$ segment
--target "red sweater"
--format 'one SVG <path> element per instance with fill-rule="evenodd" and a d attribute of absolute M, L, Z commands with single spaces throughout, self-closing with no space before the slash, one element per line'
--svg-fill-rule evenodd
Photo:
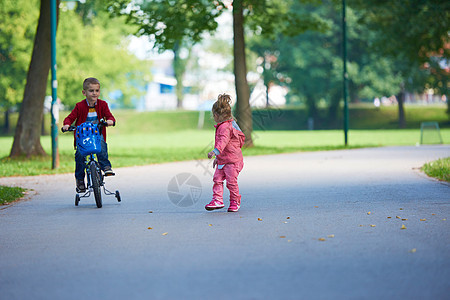
<path fill-rule="evenodd" d="M 85 122 L 86 122 L 87 116 L 89 111 L 89 107 L 86 98 L 76 104 L 75 107 L 67 117 L 63 120 L 63 125 L 72 125 L 75 121 L 75 126 L 77 126 Z M 103 118 L 106 120 L 112 120 L 115 124 L 115 119 L 114 117 L 109 109 L 107 102 L 99 99 L 98 98 L 95 107 L 97 114 L 99 120 Z M 106 142 L 106 128 L 104 127 L 102 131 L 102 135 Z"/>

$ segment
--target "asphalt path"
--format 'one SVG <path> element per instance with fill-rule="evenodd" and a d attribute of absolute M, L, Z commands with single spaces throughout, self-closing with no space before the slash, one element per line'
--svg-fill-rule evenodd
<path fill-rule="evenodd" d="M 450 145 L 437 146 L 395 147 L 245 157 L 245 166 L 239 178 L 242 200 L 241 211 L 229 214 L 225 209 L 208 213 L 203 206 L 210 201 L 212 186 L 212 166 L 208 160 L 183 162 L 116 169 L 116 177 L 106 179 L 106 187 L 113 191 L 120 190 L 122 202 L 117 202 L 115 196 L 103 196 L 103 208 L 96 208 L 93 196 L 82 199 L 78 207 L 74 205 L 75 194 L 73 174 L 7 178 L 0 178 L 0 184 L 21 186 L 31 189 L 25 199 L 12 205 L 0 207 L 0 299 L 395 299 L 448 299 L 450 291 L 450 185 L 427 177 L 418 169 L 426 162 L 450 155 Z"/>

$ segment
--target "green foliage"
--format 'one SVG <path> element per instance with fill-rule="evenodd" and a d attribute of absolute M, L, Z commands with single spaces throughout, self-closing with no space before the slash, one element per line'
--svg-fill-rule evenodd
<path fill-rule="evenodd" d="M 246 9 L 244 12 L 247 26 L 257 35 L 261 35 L 267 38 L 272 39 L 278 35 L 291 36 L 295 36 L 306 31 L 311 30 L 322 32 L 328 28 L 328 24 L 318 15 L 314 13 L 310 13 L 303 10 L 299 10 L 297 6 L 298 1 L 291 0 L 287 1 L 267 0 L 255 0 L 247 2 Z M 320 4 L 311 0 L 301 5 L 306 6 L 316 7 Z"/>
<path fill-rule="evenodd" d="M 376 0 L 372 1 L 356 0 L 350 0 L 349 4 L 360 11 L 358 22 L 367 26 L 374 36 L 369 46 L 376 51 L 392 58 L 396 66 L 403 73 L 405 84 L 414 79 L 424 81 L 427 88 L 434 88 L 439 94 L 448 94 L 448 72 L 439 64 L 447 62 L 450 56 L 448 28 L 450 28 L 450 2 L 438 0 L 400 0 L 396 1 Z M 415 74 L 410 78 L 411 69 Z M 424 82 L 419 87 L 424 88 Z M 419 67 L 423 70 L 418 72 Z"/>
<path fill-rule="evenodd" d="M 110 19 L 108 13 L 104 9 L 104 0 L 96 0 L 77 4 L 77 10 L 68 10 L 66 2 L 61 2 L 57 36 L 57 61 L 58 95 L 64 104 L 71 106 L 82 99 L 82 81 L 87 77 L 98 77 L 102 84 L 102 97 L 108 99 L 111 92 L 120 90 L 122 95 L 117 104 L 126 107 L 132 106 L 132 101 L 144 94 L 146 83 L 150 78 L 150 67 L 147 62 L 139 60 L 127 51 L 128 36 L 137 29 L 130 25 L 126 25 L 123 19 Z M 0 33 L 0 106 L 7 109 L 22 101 L 27 74 L 30 61 L 39 13 L 39 1 L 35 0 L 30 1 L 18 0 L 16 1 L 0 1 L 0 22 L 2 26 Z M 46 94 L 51 95 L 50 81 Z"/>
<path fill-rule="evenodd" d="M 330 108 L 330 113 L 328 117 L 337 118 L 336 110 L 342 97 L 342 75 L 343 71 L 342 52 L 341 6 L 332 1 L 327 1 L 321 5 L 294 4 L 291 8 L 300 14 L 316 16 L 326 26 L 322 26 L 322 32 L 316 31 L 309 31 L 292 37 L 279 34 L 274 43 L 263 36 L 255 37 L 250 40 L 251 49 L 255 51 L 270 64 L 264 70 L 265 83 L 272 81 L 290 87 L 290 94 L 288 98 L 293 94 L 309 107 L 309 115 L 317 118 L 317 107 L 319 101 L 324 101 Z M 347 35 L 349 40 L 347 64 L 350 84 L 351 100 L 355 101 L 362 98 L 372 98 L 395 94 L 399 91 L 400 80 L 391 66 L 391 61 L 367 49 L 367 45 L 371 42 L 372 36 L 365 26 L 357 24 L 358 12 L 347 8 L 347 21 L 350 25 Z"/>
<path fill-rule="evenodd" d="M 109 155 L 113 168 L 188 160 L 201 160 L 207 162 L 206 154 L 212 149 L 214 140 L 214 130 L 200 130 L 190 129 L 170 132 L 119 134 L 114 133 L 115 128 L 109 129 L 108 141 Z M 343 132 L 339 130 L 332 130 L 328 131 L 254 131 L 253 136 L 255 147 L 243 150 L 244 156 L 306 151 L 319 151 L 339 149 L 343 149 Z M 60 168 L 56 170 L 51 170 L 51 155 L 41 158 L 34 158 L 30 159 L 22 158 L 11 159 L 3 156 L 7 155 L 3 150 L 11 144 L 12 138 L 0 138 L 0 162 L 3 166 L 0 170 L 0 177 L 9 176 L 21 176 L 63 173 L 70 173 L 74 172 L 73 138 L 71 134 L 59 136 L 60 162 Z M 372 147 L 395 145 L 414 145 L 420 140 L 420 129 L 413 130 L 353 130 L 349 132 L 349 148 Z M 47 153 L 51 153 L 51 144 L 50 137 L 42 137 L 42 143 Z M 441 133 L 445 143 L 450 143 L 450 129 L 442 129 Z"/>
<path fill-rule="evenodd" d="M 187 129 L 197 129 L 199 116 L 199 111 L 171 111 L 149 112 L 138 112 L 131 110 L 112 110 L 117 120 L 117 126 L 110 129 L 108 135 L 132 134 L 145 132 L 151 134 L 161 132 L 172 132 Z M 273 108 L 268 110 L 264 109 L 253 110 L 252 113 L 254 122 L 253 126 L 254 130 L 274 131 L 285 130 L 307 130 L 308 116 L 306 109 L 300 108 L 293 108 L 277 109 Z M 349 111 L 350 117 L 350 129 L 365 129 L 369 130 L 384 129 L 397 129 L 397 106 L 384 106 L 378 109 L 369 104 L 350 105 Z M 421 122 L 438 122 L 440 128 L 450 128 L 450 124 L 447 117 L 445 107 L 441 106 L 411 106 L 406 106 L 407 129 L 420 129 Z M 336 125 L 328 119 L 326 109 L 318 108 L 318 115 L 323 117 L 314 120 L 314 128 L 320 130 L 341 129 L 343 123 L 341 113 Z M 209 112 L 205 112 L 205 122 L 202 130 L 212 130 L 214 123 Z M 13 130 L 17 121 L 17 112 L 11 115 L 11 126 Z M 45 128 L 50 128 L 50 114 L 45 115 Z M 60 112 L 60 124 L 69 111 Z M 0 114 L 0 123 L 2 123 L 4 115 Z M 10 145 L 7 145 L 5 154 L 10 150 Z"/>
<path fill-rule="evenodd" d="M 147 112 L 139 113 L 125 110 L 113 112 L 118 121 L 116 127 L 108 128 L 108 145 L 110 158 L 114 168 L 119 167 L 188 160 L 206 159 L 206 153 L 213 147 L 214 137 L 213 122 L 206 111 L 204 130 L 197 130 L 198 112 L 186 111 L 164 112 Z M 253 131 L 254 148 L 244 150 L 244 155 L 255 155 L 302 151 L 343 149 L 343 130 L 289 130 L 305 124 L 298 124 L 306 114 L 301 110 L 287 110 L 282 112 L 282 118 L 278 118 L 280 111 L 271 115 L 255 113 L 253 117 L 256 122 L 264 125 Z M 415 129 L 397 130 L 356 130 L 352 128 L 394 128 L 391 124 L 395 117 L 395 107 L 380 110 L 359 108 L 352 111 L 351 128 L 349 132 L 349 147 L 370 147 L 394 145 L 414 145 L 420 141 L 420 126 L 414 126 Z M 58 140 L 60 159 L 60 169 L 51 170 L 51 155 L 31 159 L 24 157 L 12 159 L 7 157 L 13 140 L 13 137 L 0 137 L 0 176 L 31 175 L 63 173 L 72 173 L 74 169 L 73 135 L 69 133 L 63 134 L 59 133 Z M 445 116 L 445 108 L 407 109 L 412 113 L 407 117 L 416 122 L 425 119 L 435 119 Z M 47 153 L 51 154 L 51 138 L 46 136 L 41 138 L 41 143 Z M 441 127 L 441 134 L 445 144 L 450 143 L 450 129 Z M 284 127 L 273 128 L 279 125 Z"/>
<path fill-rule="evenodd" d="M 22 197 L 23 197 L 24 194 L 26 190 L 22 188 L 18 187 L 17 187 L 0 186 L 0 205 L 3 205 L 8 204 Z"/>
<path fill-rule="evenodd" d="M 18 0 L 16 1 L 0 1 L 0 22 L 1 26 L 0 33 L 0 107 L 9 108 L 20 102 L 23 96 L 28 67 L 30 62 L 34 36 L 39 15 L 39 1 L 35 0 Z"/>
<path fill-rule="evenodd" d="M 438 160 L 427 163 L 421 168 L 428 176 L 436 178 L 443 181 L 450 182 L 450 157 L 446 157 L 448 158 L 438 159 Z"/>
<path fill-rule="evenodd" d="M 223 11 L 225 7 L 222 1 L 192 0 L 173 1 L 169 0 L 157 1 L 136 1 L 123 0 L 119 1 L 109 1 L 108 10 L 115 16 L 126 15 L 128 23 L 138 25 L 137 35 L 147 35 L 153 38 L 155 42 L 155 48 L 161 50 L 169 50 L 173 49 L 176 43 L 180 43 L 184 40 L 189 43 L 196 43 L 200 41 L 204 32 L 211 32 L 215 31 L 218 25 L 216 19 Z"/>
<path fill-rule="evenodd" d="M 273 109 L 261 109 L 253 111 L 254 130 L 306 130 L 308 127 L 308 113 L 305 109 L 299 108 Z M 398 128 L 397 122 L 398 114 L 397 107 L 393 106 L 376 108 L 369 104 L 361 104 L 359 105 L 352 105 L 349 109 L 349 121 L 350 129 L 394 129 Z M 433 121 L 439 123 L 441 128 L 448 128 L 450 125 L 444 107 L 433 107 L 407 106 L 406 111 L 406 128 L 413 129 L 419 129 L 422 122 L 428 122 Z M 343 129 L 343 118 L 341 108 L 339 111 L 337 122 L 330 120 L 326 108 L 318 108 L 316 118 L 314 118 L 314 129 L 318 130 Z"/>
<path fill-rule="evenodd" d="M 62 102 L 70 107 L 82 99 L 82 81 L 88 77 L 97 77 L 101 83 L 101 98 L 109 100 L 113 104 L 124 107 L 131 107 L 133 100 L 143 95 L 145 91 L 146 83 L 150 78 L 150 64 L 139 60 L 127 51 L 128 42 L 127 38 L 136 28 L 125 24 L 122 19 L 110 19 L 105 11 L 92 6 L 92 2 L 84 4 L 79 3 L 77 11 L 65 9 L 65 5 L 60 11 L 60 19 L 57 38 L 58 52 L 57 58 L 58 68 L 58 95 Z M 120 91 L 121 96 L 115 104 L 110 98 L 110 93 Z M 83 9 L 83 5 L 90 5 L 89 10 Z M 95 2 L 102 4 L 101 0 Z M 88 19 L 86 15 L 92 15 Z M 50 85 L 47 91 L 50 92 Z"/>
<path fill-rule="evenodd" d="M 450 26 L 450 3 L 446 1 L 436 0 L 399 0 L 395 1 L 379 0 L 370 1 L 358 0 L 350 0 L 349 4 L 360 9 L 363 13 L 360 17 L 359 22 L 368 24 L 370 29 L 381 33 L 374 42 L 379 50 L 392 55 L 397 56 L 403 55 L 409 59 L 411 63 L 419 62 L 424 63 L 428 61 L 431 53 L 439 53 L 443 50 L 444 59 L 449 57 L 449 49 L 445 49 L 445 45 L 448 41 L 448 29 Z"/>

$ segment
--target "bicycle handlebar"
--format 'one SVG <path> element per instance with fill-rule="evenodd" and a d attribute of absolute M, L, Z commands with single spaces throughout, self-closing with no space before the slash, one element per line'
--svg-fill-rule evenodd
<path fill-rule="evenodd" d="M 99 120 L 99 125 L 98 123 L 99 131 L 103 130 L 102 129 L 102 127 L 107 127 L 108 125 L 106 121 L 103 118 Z M 77 127 L 78 126 L 71 126 L 66 130 L 65 131 L 62 127 L 61 130 L 64 133 L 68 131 L 75 131 Z"/>
<path fill-rule="evenodd" d="M 76 130 L 76 126 L 71 126 L 66 130 L 65 131 L 63 127 L 62 126 L 61 131 L 64 133 L 70 131 L 75 131 Z"/>

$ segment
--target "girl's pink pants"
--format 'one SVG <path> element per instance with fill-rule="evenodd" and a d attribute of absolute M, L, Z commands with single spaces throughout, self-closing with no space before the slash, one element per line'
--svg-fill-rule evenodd
<path fill-rule="evenodd" d="M 241 196 L 239 193 L 239 189 L 237 179 L 238 176 L 243 167 L 243 161 L 232 164 L 225 164 L 221 170 L 217 166 L 213 178 L 213 200 L 219 201 L 223 203 L 223 192 L 224 190 L 223 185 L 223 181 L 226 180 L 226 185 L 230 192 L 230 201 L 237 201 L 240 205 Z"/>

